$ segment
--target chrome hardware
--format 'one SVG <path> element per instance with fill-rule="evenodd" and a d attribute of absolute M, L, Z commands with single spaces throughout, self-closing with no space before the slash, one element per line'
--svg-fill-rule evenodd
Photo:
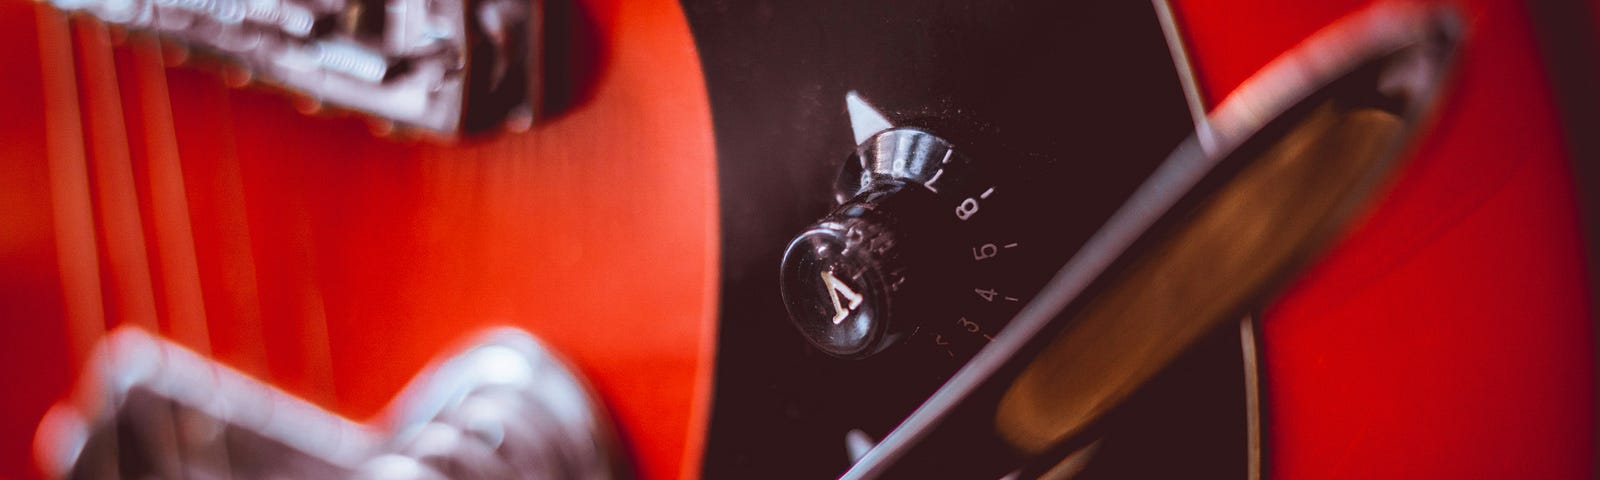
<path fill-rule="evenodd" d="M 136 328 L 121 328 L 103 340 L 92 357 L 75 397 L 52 408 L 40 425 L 35 447 L 37 460 L 46 475 L 57 478 L 345 478 L 606 479 L 622 475 L 614 436 L 602 408 L 580 378 L 535 339 L 520 330 L 501 328 L 482 335 L 467 348 L 420 373 L 373 425 L 349 420 Z"/>
<path fill-rule="evenodd" d="M 537 106 L 539 2 L 436 0 L 48 0 L 60 10 L 84 13 L 129 30 L 152 32 L 183 45 L 210 53 L 245 68 L 255 77 L 309 97 L 317 103 L 354 110 L 404 126 L 448 136 L 501 124 L 525 129 Z"/>

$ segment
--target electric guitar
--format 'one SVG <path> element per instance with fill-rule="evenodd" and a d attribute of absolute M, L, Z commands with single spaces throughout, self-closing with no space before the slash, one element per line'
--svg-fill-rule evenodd
<path fill-rule="evenodd" d="M 489 346 L 576 371 L 560 387 L 591 396 L 605 458 L 642 477 L 1239 477 L 1583 477 L 1594 473 L 1594 327 L 1578 190 L 1589 97 L 1574 92 L 1599 36 L 1580 27 L 1587 5 L 1193 2 L 490 2 L 22 3 L 0 3 L 6 46 L 4 142 L 4 319 L 0 475 L 85 474 L 55 410 L 125 433 L 195 415 L 228 424 L 222 446 L 109 450 L 109 463 L 126 474 L 151 465 L 235 475 L 350 475 L 444 411 L 428 405 Z M 159 378 L 214 378 L 105 411 L 89 408 L 137 356 L 117 355 L 117 344 L 143 344 L 169 367 Z M 246 400 L 187 401 L 175 390 L 272 399 L 300 429 L 241 413 Z M 350 442 L 295 443 L 300 436 L 354 438 Z"/>

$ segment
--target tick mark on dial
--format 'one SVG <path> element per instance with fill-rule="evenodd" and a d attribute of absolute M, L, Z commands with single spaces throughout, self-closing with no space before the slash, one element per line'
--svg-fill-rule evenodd
<path fill-rule="evenodd" d="M 982 193 L 979 197 L 981 199 L 986 199 L 993 193 L 995 189 L 992 187 L 990 187 Z"/>

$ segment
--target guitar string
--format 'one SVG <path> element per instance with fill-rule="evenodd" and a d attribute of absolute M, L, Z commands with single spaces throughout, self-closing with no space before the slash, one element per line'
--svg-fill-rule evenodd
<path fill-rule="evenodd" d="M 87 359 L 96 342 L 106 334 L 109 319 L 160 332 L 151 278 L 158 275 L 150 265 L 140 218 L 128 134 L 110 37 L 105 25 L 97 22 L 72 23 L 66 16 L 41 3 L 39 10 L 40 36 L 56 32 L 62 43 L 41 38 L 42 71 L 63 78 L 45 98 L 52 103 L 69 102 L 72 108 L 46 108 L 46 119 L 58 234 L 58 254 L 71 328 L 72 359 Z M 211 344 L 186 197 L 169 88 L 159 49 L 135 39 L 129 45 L 138 82 L 164 101 L 158 104 L 147 97 L 137 99 L 145 116 L 146 157 L 155 250 L 169 322 L 168 332 L 182 343 L 210 357 Z M 95 210 L 99 210 L 107 263 L 117 312 L 108 318 L 95 224 Z M 86 119 L 78 90 L 75 58 L 84 61 L 90 105 Z M 228 140 L 223 157 L 233 160 L 234 174 L 238 175 L 238 142 Z M 332 388 L 330 351 L 324 350 L 320 356 L 327 377 L 323 386 Z M 319 315 L 323 348 L 331 350 L 327 317 Z M 110 82 L 93 84 L 95 69 L 104 71 Z M 265 331 L 256 328 L 257 346 L 265 348 Z M 248 232 L 239 251 L 251 254 Z M 259 320 L 259 290 L 251 303 Z M 231 96 L 224 90 L 221 100 L 224 112 Z M 72 46 L 79 46 L 87 53 L 80 58 Z M 246 270 L 254 288 L 254 267 Z M 92 145 L 93 164 L 84 145 Z M 51 48 L 66 45 L 66 55 Z M 237 175 L 232 186 L 243 187 Z M 235 198 L 243 201 L 242 189 Z"/>
<path fill-rule="evenodd" d="M 57 251 L 72 360 L 111 362 L 110 355 L 89 356 L 108 328 L 95 229 L 95 210 L 99 210 L 108 266 L 118 309 L 111 319 L 157 331 L 152 275 L 143 237 L 123 100 L 112 42 L 106 26 L 96 21 L 75 21 L 41 3 L 36 9 L 45 93 L 46 155 L 51 177 L 53 210 L 57 219 Z M 171 166 L 166 160 L 175 161 L 175 138 L 152 134 L 149 155 L 153 215 L 171 211 L 171 183 L 162 167 Z M 164 273 L 177 274 L 179 261 L 164 261 L 182 253 L 166 245 L 157 245 Z M 167 444 L 179 449 L 176 418 L 167 415 L 169 429 L 155 433 Z M 135 44 L 130 49 L 135 71 L 149 71 L 140 65 L 150 58 Z M 195 310 L 188 308 L 188 313 L 180 313 L 172 332 L 182 335 L 194 325 L 182 318 Z M 142 77 L 136 86 L 159 80 L 161 98 L 165 99 L 165 78 Z M 189 341 L 189 346 L 208 352 L 209 341 Z M 78 67 L 73 64 L 83 61 L 84 89 L 79 89 Z M 157 103 L 140 97 L 141 114 Z M 166 132 L 171 132 L 170 103 L 165 110 Z M 159 241 L 174 229 L 157 226 Z M 110 452 L 115 459 L 119 450 L 113 435 Z M 164 286 L 182 289 L 183 282 L 168 281 Z M 108 373 L 113 366 L 103 362 L 97 370 Z M 182 203 L 181 179 L 177 180 L 179 207 Z M 96 400 L 90 400 L 88 414 L 94 415 Z M 142 124 L 147 128 L 161 123 L 147 121 Z M 84 371 L 85 365 L 75 365 L 73 371 Z M 88 152 L 97 160 L 90 167 Z M 192 266 L 192 243 L 187 251 Z M 207 338 L 201 324 L 200 339 Z M 96 209 L 95 194 L 101 199 Z M 159 416 L 166 412 L 147 412 Z"/>
<path fill-rule="evenodd" d="M 77 26 L 78 37 L 82 42 L 81 58 L 90 81 L 83 85 L 83 94 L 87 95 L 90 173 L 95 195 L 106 270 L 109 275 L 114 308 L 111 317 L 118 326 L 130 324 L 152 332 L 160 331 L 151 270 L 132 160 L 132 155 L 117 65 L 108 27 L 103 23 L 81 16 Z"/>
<path fill-rule="evenodd" d="M 42 2 L 34 5 L 39 48 L 46 155 L 58 267 L 69 351 L 69 372 L 110 372 L 109 358 L 95 355 L 96 344 L 106 333 L 106 316 L 86 143 L 87 139 L 78 84 L 77 48 L 79 44 L 69 17 Z M 62 446 L 60 435 L 72 435 L 66 428 L 89 427 L 64 417 L 59 405 L 47 413 L 42 422 L 39 454 Z M 67 404 L 76 406 L 80 415 L 91 414 L 112 400 L 108 396 L 99 398 L 69 397 Z M 57 475 L 65 473 L 72 467 L 54 462 L 73 461 L 77 458 L 41 458 L 37 461 Z M 120 451 L 120 439 L 111 435 L 104 439 L 110 455 L 116 457 Z M 110 395 L 97 389 L 92 392 Z M 77 421 L 91 420 L 79 416 Z"/>
<path fill-rule="evenodd" d="M 264 175 L 273 186 L 265 187 L 270 195 L 278 195 L 268 211 L 291 223 L 285 226 L 293 232 L 292 239 L 280 239 L 272 246 L 288 249 L 293 258 L 306 264 L 289 264 L 295 270 L 275 272 L 278 276 L 293 275 L 279 280 L 298 280 L 281 285 L 298 287 L 274 292 L 287 304 L 301 306 L 278 319 L 278 325 L 287 327 L 286 321 L 301 320 L 298 352 L 278 351 L 279 357 L 297 352 L 301 356 L 300 386 L 316 397 L 300 399 L 329 410 L 336 398 L 332 373 L 331 350 L 324 300 L 317 277 L 316 257 L 303 187 L 297 182 L 291 184 L 298 188 L 284 190 L 276 171 L 262 171 L 258 165 L 255 169 L 258 180 Z M 217 100 L 218 116 L 229 120 L 219 124 L 226 143 L 221 159 L 229 169 L 223 182 L 235 190 L 231 199 L 238 203 L 237 231 L 229 240 L 237 243 L 234 257 L 248 270 L 247 280 L 252 322 L 248 333 L 256 336 L 256 355 L 263 363 L 259 372 L 267 378 L 274 377 L 268 362 L 267 321 L 262 310 L 261 278 L 255 264 L 255 252 L 249 212 L 251 204 L 244 182 L 246 165 L 262 161 L 258 155 L 240 156 L 240 142 L 262 142 L 261 136 L 240 135 L 233 120 L 244 114 L 234 112 L 237 91 L 250 85 L 250 73 L 235 65 L 223 66 L 223 82 L 207 83 L 220 91 Z M 335 444 L 349 439 L 314 439 L 330 449 L 344 449 Z M 271 159 L 268 168 L 290 164 L 282 159 Z M 277 385 L 283 392 L 263 392 L 269 397 L 287 394 L 290 389 Z M 261 114 L 260 107 L 247 103 L 246 113 Z M 298 403 L 290 401 L 275 408 L 298 407 Z M 283 410 L 282 415 L 304 415 Z M 251 118 L 274 118 L 268 114 Z M 293 141 L 278 145 L 296 145 Z"/>
<path fill-rule="evenodd" d="M 193 86 L 192 97 L 208 95 L 204 104 L 205 135 L 215 141 L 206 144 L 206 152 L 214 154 L 198 183 L 205 189 L 211 218 L 206 227 L 213 233 L 215 246 L 211 254 L 221 275 L 217 300 L 227 306 L 221 319 L 231 325 L 228 356 L 233 367 L 252 377 L 270 379 L 265 335 L 260 318 L 260 295 L 241 173 L 239 169 L 237 140 L 234 134 L 228 89 L 219 78 Z M 196 313 L 194 328 L 205 328 L 193 334 L 208 339 L 208 351 L 202 353 L 210 360 L 214 381 L 220 381 L 223 374 L 205 308 L 205 280 L 199 266 L 198 239 L 195 235 L 194 213 L 187 202 L 188 188 L 180 155 L 182 151 L 167 67 L 177 67 L 188 60 L 187 46 L 173 40 L 172 49 L 164 48 L 162 39 L 151 39 L 146 67 L 153 83 L 160 86 L 158 109 L 166 114 L 160 123 L 170 134 L 172 156 L 168 171 L 170 211 L 174 240 L 188 255 L 179 255 L 185 280 L 192 279 L 191 291 L 185 294 Z M 207 444 L 196 444 L 198 455 L 211 457 L 224 478 L 233 476 L 228 435 L 224 435 Z M 261 398 L 270 398 L 270 393 L 261 391 Z"/>
<path fill-rule="evenodd" d="M 192 224 L 185 185 L 180 147 L 161 42 L 158 37 L 140 35 L 129 39 L 128 48 L 138 80 L 145 138 L 148 142 L 146 156 L 152 218 L 155 229 L 157 258 L 161 266 L 162 287 L 168 315 L 168 326 L 173 338 L 207 358 L 214 359 Z M 226 435 L 213 435 L 212 441 L 187 441 L 178 448 L 179 456 L 207 459 L 209 464 L 215 465 L 223 478 L 233 478 Z M 213 369 L 211 382 L 219 382 L 221 373 Z M 191 435 L 198 432 L 182 432 Z"/>
<path fill-rule="evenodd" d="M 235 336 L 230 357 L 241 370 L 265 379 L 272 378 L 268 360 L 265 325 L 261 313 L 261 294 L 241 165 L 238 153 L 239 140 L 234 127 L 234 114 L 230 89 L 219 79 L 201 84 L 208 94 L 209 106 L 206 133 L 216 140 L 215 158 L 211 159 L 210 185 L 214 190 L 208 193 L 215 196 L 213 215 L 217 216 L 211 225 L 217 235 L 218 251 L 216 255 L 222 276 L 223 290 L 230 308 L 227 320 L 235 327 Z"/>
<path fill-rule="evenodd" d="M 105 249 L 120 310 L 115 314 L 119 324 L 136 326 L 154 334 L 165 334 L 183 341 L 182 320 L 168 316 L 168 329 L 161 329 L 150 246 L 146 240 L 134 162 L 131 135 L 141 134 L 146 149 L 140 153 L 149 167 L 160 160 L 161 139 L 152 138 L 149 115 L 152 104 L 145 96 L 135 96 L 132 108 L 144 118 L 138 125 L 143 131 L 135 132 L 129 123 L 124 81 L 138 93 L 147 93 L 134 39 L 124 51 L 130 55 L 123 64 L 133 68 L 133 78 L 123 78 L 109 27 L 105 23 L 84 17 L 78 24 L 84 40 L 85 71 L 95 76 L 85 92 L 91 95 L 90 112 L 94 179 L 101 201 L 99 205 Z M 153 444 L 139 449 L 159 456 L 153 459 L 157 470 L 179 475 L 186 471 L 184 460 L 196 456 L 187 448 L 198 445 L 179 441 L 198 432 L 183 428 L 176 410 L 158 408 L 129 413 L 141 416 L 155 428 L 145 432 L 153 437 L 134 437 Z M 156 213 L 164 206 L 157 204 L 157 172 L 146 169 L 151 197 L 151 220 L 159 222 Z M 164 272 L 173 271 L 166 267 L 160 242 L 161 226 L 156 224 L 156 254 Z M 200 345 L 187 345 L 192 348 L 209 346 L 207 342 Z M 176 388 L 194 388 L 190 384 Z M 174 285 L 162 284 L 164 290 Z"/>
<path fill-rule="evenodd" d="M 144 130 L 143 137 L 147 139 L 146 164 L 152 221 L 164 300 L 166 305 L 169 332 L 180 343 L 209 357 L 213 353 L 204 305 L 203 293 L 186 193 L 182 164 L 170 96 L 170 90 L 162 60 L 159 40 L 151 36 L 139 35 L 128 39 L 128 50 L 138 78 Z"/>
<path fill-rule="evenodd" d="M 105 310 L 100 283 L 98 250 L 94 222 L 82 113 L 78 95 L 75 44 L 68 18 L 43 2 L 35 5 L 41 58 L 46 150 L 57 258 L 68 330 L 71 368 L 74 372 L 83 370 L 97 341 L 105 332 Z"/>
<path fill-rule="evenodd" d="M 278 358 L 299 354 L 299 372 L 278 371 L 295 376 L 302 399 L 330 413 L 338 403 L 332 365 L 332 349 L 326 305 L 318 275 L 316 246 L 307 184 L 297 181 L 284 183 L 283 167 L 301 167 L 285 158 L 268 158 L 264 164 L 260 151 L 253 149 L 241 156 L 240 144 L 269 146 L 278 150 L 290 150 L 288 156 L 297 157 L 302 142 L 286 141 L 269 144 L 262 132 L 294 131 L 274 122 L 276 118 L 260 104 L 246 103 L 245 113 L 236 113 L 232 107 L 238 104 L 237 91 L 248 86 L 250 73 L 235 65 L 224 67 L 225 82 L 212 83 L 221 93 L 218 100 L 219 116 L 230 120 L 219 125 L 227 131 L 224 158 L 230 169 L 229 187 L 237 189 L 239 233 L 234 239 L 245 256 L 241 258 L 251 272 L 254 327 L 250 333 L 258 335 L 261 359 L 268 360 L 268 324 L 262 308 L 261 278 L 252 261 L 255 252 L 249 212 L 252 205 L 244 183 L 247 168 L 254 171 L 254 178 L 267 184 L 256 189 L 274 197 L 265 212 L 273 218 L 261 226 L 286 228 L 288 235 L 269 231 L 267 248 L 273 248 L 287 264 L 274 266 L 267 278 L 274 280 L 278 289 L 268 291 L 289 308 L 276 317 L 275 327 L 297 334 L 295 347 L 285 351 L 279 342 Z M 234 118 L 252 113 L 242 136 Z M 351 439 L 338 438 L 323 444 L 332 449 L 345 449 L 334 444 Z M 286 394 L 292 394 L 286 385 L 277 385 Z M 271 379 L 273 372 L 265 368 L 261 372 Z M 305 117 L 296 111 L 294 118 L 303 122 Z"/>

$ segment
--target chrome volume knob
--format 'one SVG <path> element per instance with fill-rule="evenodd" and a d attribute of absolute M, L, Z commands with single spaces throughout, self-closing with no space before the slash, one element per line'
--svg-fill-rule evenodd
<path fill-rule="evenodd" d="M 918 271 L 917 266 L 928 264 L 927 258 L 944 240 L 938 235 L 943 223 L 960 220 L 945 213 L 937 190 L 952 179 L 948 171 L 963 163 L 948 142 L 926 131 L 913 128 L 894 128 L 878 133 L 860 145 L 840 177 L 835 193 L 841 205 L 807 228 L 790 242 L 784 256 L 780 280 L 783 297 L 791 321 L 809 342 L 827 354 L 843 358 L 864 358 L 893 345 L 915 329 L 922 305 L 900 299 L 914 298 L 937 282 L 933 271 Z"/>

